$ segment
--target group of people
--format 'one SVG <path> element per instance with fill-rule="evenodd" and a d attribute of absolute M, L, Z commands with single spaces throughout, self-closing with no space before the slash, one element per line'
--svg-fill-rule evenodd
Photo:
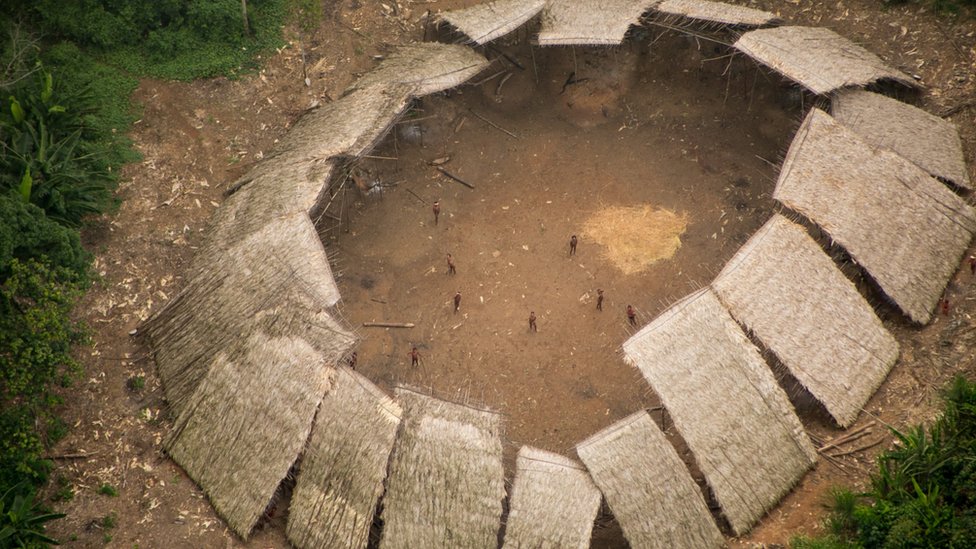
<path fill-rule="evenodd" d="M 629 325 L 637 327 L 637 316 L 636 309 L 629 303 L 626 308 L 626 315 Z M 455 259 L 452 254 L 448 253 L 446 258 L 448 275 L 457 275 L 457 270 Z M 419 366 L 421 355 L 415 344 L 409 353 L 412 367 Z M 537 322 L 537 316 L 534 311 L 530 311 L 528 319 L 528 330 L 533 333 L 538 331 Z M 455 315 L 459 312 L 462 299 L 462 292 L 458 289 L 453 298 L 453 311 Z M 570 237 L 569 244 L 569 256 L 576 255 L 579 239 L 575 234 Z M 439 218 L 441 211 L 440 200 L 433 202 L 432 208 L 435 226 L 439 224 Z M 605 298 L 604 290 L 597 288 L 596 309 L 602 311 Z M 349 363 L 351 367 L 355 367 L 357 353 L 352 353 Z"/>

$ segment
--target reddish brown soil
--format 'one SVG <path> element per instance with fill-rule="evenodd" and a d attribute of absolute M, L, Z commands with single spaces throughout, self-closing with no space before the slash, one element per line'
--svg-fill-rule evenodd
<path fill-rule="evenodd" d="M 796 97 L 776 78 L 739 59 L 723 77 L 727 61 L 707 42 L 667 35 L 652 45 L 590 50 L 535 49 L 535 66 L 524 42 L 507 46 L 522 64 L 497 94 L 500 78 L 420 102 L 414 121 L 402 125 L 373 155 L 399 158 L 360 162 L 364 180 L 393 184 L 382 196 L 348 194 L 341 228 L 320 224 L 336 266 L 343 295 L 342 312 L 353 327 L 365 320 L 411 321 L 418 326 L 408 331 L 361 328 L 360 370 L 384 386 L 401 382 L 432 388 L 438 395 L 488 404 L 505 412 L 509 460 L 522 443 L 571 454 L 573 444 L 619 417 L 657 402 L 635 370 L 623 362 L 618 346 L 630 332 L 622 309 L 633 303 L 643 323 L 712 276 L 774 209 L 768 197 L 778 162 L 800 117 Z M 475 3 L 460 0 L 425 4 L 402 3 L 396 15 L 378 4 L 330 3 L 328 20 L 304 43 L 312 86 L 303 86 L 300 41 L 269 58 L 262 73 L 231 82 L 221 79 L 191 83 L 144 81 L 134 97 L 144 112 L 132 135 L 145 160 L 126 168 L 120 212 L 95 224 L 87 234 L 103 280 L 86 297 L 79 311 L 92 328 L 95 348 L 83 351 L 86 374 L 67 395 L 65 414 L 75 428 L 52 454 L 90 456 L 58 459 L 56 473 L 75 489 L 72 501 L 51 501 L 69 517 L 52 525 L 52 534 L 76 547 L 284 547 L 284 507 L 245 544 L 228 532 L 201 492 L 160 450 L 170 424 L 153 363 L 127 333 L 181 289 L 182 273 L 227 185 L 271 148 L 306 107 L 330 100 L 393 45 L 423 36 L 422 13 Z M 877 1 L 858 0 L 841 4 L 757 2 L 800 24 L 827 26 L 865 45 L 896 67 L 922 78 L 921 106 L 936 114 L 973 100 L 974 25 L 931 16 L 911 6 L 882 12 Z M 974 373 L 972 315 L 976 310 L 972 276 L 960 271 L 950 289 L 953 311 L 924 328 L 907 326 L 894 315 L 886 321 L 902 343 L 902 358 L 855 427 L 875 418 L 899 428 L 933 418 L 937 391 L 954 372 Z M 576 257 L 568 257 L 568 238 L 601 208 L 649 204 L 687 215 L 688 225 L 675 256 L 627 276 L 603 256 L 603 245 L 582 235 Z M 746 539 L 731 544 L 786 543 L 792 535 L 818 529 L 823 494 L 834 484 L 863 484 L 872 468 L 869 462 L 891 439 L 877 427 L 865 441 L 882 440 L 875 448 L 841 457 L 837 466 L 823 460 Z M 950 119 L 960 127 L 968 159 L 976 153 L 976 110 L 964 107 Z M 838 434 L 813 407 L 802 407 L 801 415 L 812 435 L 826 440 Z M 441 175 L 425 162 L 450 156 L 442 167 L 475 185 L 473 191 Z M 597 529 L 598 546 L 623 544 L 613 525 Z M 406 352 L 416 343 L 424 357 L 420 368 L 411 370 Z M 429 203 L 438 198 L 444 206 L 439 225 L 433 226 Z M 446 275 L 445 253 L 456 255 L 458 275 Z M 603 313 L 595 311 L 595 288 L 608 292 Z M 450 300 L 457 289 L 464 295 L 459 315 L 452 314 Z M 538 314 L 539 333 L 527 333 L 528 311 Z M 474 111 L 520 137 L 512 138 L 473 115 Z M 103 482 L 118 488 L 118 498 L 97 493 Z M 144 376 L 146 388 L 131 391 L 127 379 Z M 586 81 L 562 89 L 571 70 Z M 116 526 L 106 530 L 102 517 L 115 514 Z"/>
<path fill-rule="evenodd" d="M 360 181 L 397 184 L 381 194 L 348 193 L 355 202 L 350 221 L 339 226 L 331 219 L 323 219 L 341 272 L 342 310 L 352 325 L 378 320 L 416 323 L 414 330 L 363 329 L 359 369 L 387 386 L 400 382 L 432 388 L 435 394 L 470 399 L 505 412 L 511 458 L 523 443 L 563 453 L 591 434 L 630 413 L 657 404 L 636 369 L 624 363 L 619 347 L 631 332 L 624 309 L 629 304 L 637 308 L 640 325 L 657 315 L 666 305 L 707 282 L 769 214 L 773 168 L 759 158 L 775 158 L 790 135 L 795 114 L 776 107 L 750 110 L 749 102 L 764 106 L 779 90 L 765 83 L 750 95 L 714 93 L 725 88 L 724 77 L 694 70 L 693 44 L 677 36 L 657 43 L 672 61 L 663 64 L 660 54 L 638 48 L 576 53 L 576 67 L 570 49 L 543 50 L 536 55 L 537 72 L 515 68 L 497 95 L 500 77 L 477 88 L 464 87 L 448 98 L 428 98 L 397 127 L 397 133 L 373 154 L 399 160 L 373 160 L 359 164 Z M 585 222 L 607 208 L 645 205 L 669 210 L 688 220 L 676 254 L 628 275 L 605 256 L 608 247 L 587 237 Z M 472 190 L 438 172 L 428 161 L 451 158 L 442 168 L 476 186 Z M 411 368 L 408 353 L 415 344 L 424 357 L 420 368 Z M 531 65 L 529 50 L 522 46 L 509 54 Z M 595 310 L 597 287 L 605 291 L 604 311 Z M 453 253 L 459 274 L 448 275 L 447 253 Z M 440 199 L 441 218 L 435 226 L 430 204 Z M 454 315 L 452 299 L 458 290 L 463 295 L 459 313 Z M 568 253 L 572 234 L 581 235 L 575 256 Z M 538 333 L 528 330 L 529 313 L 537 314 Z M 583 82 L 562 88 L 571 71 Z M 614 220 L 621 225 L 642 223 L 636 218 Z M 697 135 L 709 135 L 709 144 L 695 143 Z"/>

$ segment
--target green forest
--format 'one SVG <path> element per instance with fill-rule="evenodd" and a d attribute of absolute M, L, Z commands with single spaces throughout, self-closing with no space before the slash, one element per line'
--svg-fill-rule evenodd
<path fill-rule="evenodd" d="M 0 547 L 45 546 L 54 541 L 44 536 L 44 523 L 61 515 L 49 513 L 35 495 L 48 480 L 53 464 L 44 457 L 47 449 L 66 433 L 67 426 L 57 416 L 60 397 L 79 376 L 81 368 L 71 349 L 87 340 L 85 327 L 74 320 L 72 311 L 78 297 L 97 280 L 91 269 L 93 257 L 81 244 L 80 231 L 93 220 L 112 213 L 117 204 L 114 194 L 122 165 L 140 158 L 125 135 L 140 113 L 129 99 L 141 76 L 183 80 L 220 75 L 232 77 L 253 69 L 261 53 L 280 45 L 286 6 L 283 0 L 164 0 L 152 3 L 139 0 L 39 0 L 32 2 L 1 0 L 0 5 L 0 259 Z"/>

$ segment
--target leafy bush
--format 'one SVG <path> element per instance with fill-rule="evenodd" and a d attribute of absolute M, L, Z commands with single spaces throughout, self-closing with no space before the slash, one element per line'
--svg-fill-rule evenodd
<path fill-rule="evenodd" d="M 102 150 L 86 128 L 85 119 L 94 112 L 90 94 L 84 89 L 73 90 L 69 93 L 61 88 L 55 90 L 53 74 L 42 68 L 11 90 L 0 118 L 0 180 L 8 189 L 16 191 L 24 201 L 38 205 L 51 217 L 70 226 L 78 226 L 85 216 L 101 213 L 109 206 L 116 178 L 108 169 L 108 165 L 101 155 Z"/>
<path fill-rule="evenodd" d="M 51 464 L 41 457 L 47 441 L 47 426 L 52 425 L 52 408 L 60 402 L 54 388 L 77 371 L 79 366 L 70 353 L 71 345 L 84 341 L 84 333 L 69 317 L 69 312 L 82 287 L 77 274 L 61 267 L 53 267 L 32 259 L 25 261 L 12 259 L 9 265 L 10 275 L 0 283 L 0 487 L 9 487 L 26 480 L 39 484 L 45 481 Z"/>
<path fill-rule="evenodd" d="M 878 471 L 872 476 L 871 491 L 861 494 L 839 489 L 832 494 L 831 513 L 827 520 L 829 534 L 818 539 L 800 538 L 793 541 L 796 548 L 832 547 L 834 542 L 868 548 L 932 547 L 976 547 L 976 385 L 960 377 L 955 379 L 945 392 L 946 410 L 929 429 L 918 426 L 904 433 L 892 430 L 898 441 L 897 447 L 882 454 L 878 459 Z"/>
<path fill-rule="evenodd" d="M 95 52 L 111 64 L 131 72 L 165 78 L 186 79 L 236 73 L 240 70 L 253 67 L 252 60 L 255 54 L 281 45 L 280 29 L 284 16 L 285 0 L 251 0 L 247 2 L 247 19 L 246 26 L 240 0 L 160 0 L 153 2 L 138 0 L 78 0 L 71 2 L 60 0 L 36 0 L 31 3 L 0 0 L 0 6 L 33 19 L 37 27 L 59 38 L 72 41 L 85 49 Z"/>
<path fill-rule="evenodd" d="M 77 230 L 63 226 L 48 218 L 39 207 L 24 203 L 19 197 L 0 192 L 0 284 L 12 275 L 13 260 L 18 260 L 22 263 L 34 259 L 63 269 L 70 273 L 70 281 L 79 282 L 87 281 L 91 255 L 83 249 Z"/>
<path fill-rule="evenodd" d="M 21 483 L 5 490 L 0 497 L 0 547 L 37 548 L 57 544 L 56 540 L 44 535 L 44 524 L 49 521 L 64 517 L 64 514 L 50 513 L 41 507 L 35 500 L 34 494 L 29 485 Z"/>

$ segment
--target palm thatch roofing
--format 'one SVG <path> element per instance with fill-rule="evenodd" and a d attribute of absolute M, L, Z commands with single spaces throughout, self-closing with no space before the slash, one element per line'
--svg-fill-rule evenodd
<path fill-rule="evenodd" d="M 380 549 L 413 548 L 497 548 L 504 493 L 500 415 L 495 413 L 433 398 L 399 386 L 394 394 L 403 408 L 403 418 L 390 463 L 383 513 L 384 526 Z"/>
<path fill-rule="evenodd" d="M 388 90 L 402 86 L 410 96 L 415 97 L 434 93 L 460 85 L 486 68 L 490 62 L 467 46 L 435 43 L 419 43 L 399 47 L 395 54 L 387 58 L 377 67 L 356 81 L 346 92 L 377 86 Z"/>
<path fill-rule="evenodd" d="M 542 20 L 538 40 L 539 45 L 618 45 L 622 42 L 631 25 L 638 24 L 641 16 L 661 0 L 549 0 L 542 12 Z"/>
<path fill-rule="evenodd" d="M 760 27 L 779 24 L 783 21 L 775 14 L 753 8 L 706 0 L 664 0 L 653 8 L 656 13 L 664 16 L 685 18 L 697 22 L 738 27 Z"/>
<path fill-rule="evenodd" d="M 885 378 L 898 357 L 898 344 L 876 316 L 872 308 L 804 229 L 779 215 L 775 215 L 738 251 L 712 283 L 714 291 L 736 319 L 755 334 L 767 348 L 773 351 L 794 376 L 818 399 L 841 426 L 846 427 L 855 421 L 860 410 Z"/>
<path fill-rule="evenodd" d="M 355 82 L 339 100 L 309 111 L 294 126 L 275 149 L 231 187 L 235 191 L 219 208 L 211 223 L 207 244 L 218 249 L 262 227 L 272 219 L 299 211 L 309 212 L 319 203 L 334 169 L 335 157 L 357 157 L 372 149 L 406 110 L 414 97 L 434 93 L 460 84 L 489 65 L 484 57 L 465 46 L 427 43 L 403 46 L 373 70 Z M 206 249 L 198 255 L 205 264 L 210 252 Z"/>
<path fill-rule="evenodd" d="M 315 413 L 323 394 L 331 388 L 334 371 L 325 356 L 301 338 L 284 336 L 275 337 L 256 332 L 234 345 L 215 354 L 209 369 L 177 418 L 165 444 L 168 454 L 204 489 L 216 510 L 235 533 L 246 539 L 305 445 Z"/>
<path fill-rule="evenodd" d="M 302 459 L 288 515 L 287 538 L 298 548 L 323 548 L 348 549 L 365 547 L 377 502 L 382 492 L 388 462 L 400 420 L 401 411 L 399 406 L 366 378 L 346 367 L 338 368 L 334 388 L 322 400 L 307 448 Z"/>
<path fill-rule="evenodd" d="M 724 540 L 708 509 L 700 490 L 677 453 L 645 410 L 624 418 L 577 445 L 577 452 L 606 499 L 632 548 L 705 548 L 722 546 Z"/>
<path fill-rule="evenodd" d="M 302 212 L 278 219 L 237 243 L 209 257 L 209 264 L 191 276 L 183 290 L 140 329 L 149 338 L 167 399 L 176 412 L 182 412 L 201 379 L 206 376 L 214 355 L 237 345 L 237 341 L 259 329 L 270 335 L 302 337 L 334 361 L 345 354 L 354 342 L 354 335 L 342 327 L 328 311 L 339 297 L 322 244 L 309 218 Z M 232 392 L 226 398 L 236 398 Z"/>
<path fill-rule="evenodd" d="M 523 445 L 516 459 L 516 471 L 503 549 L 531 548 L 536 549 L 584 549 L 589 547 L 593 525 L 601 502 L 601 494 L 582 465 L 573 460 L 560 455 Z"/>
<path fill-rule="evenodd" d="M 747 55 L 816 93 L 822 95 L 840 88 L 852 86 L 862 87 L 880 80 L 889 79 L 910 87 L 917 85 L 910 77 L 888 66 L 875 55 L 829 29 L 818 27 L 784 26 L 750 31 L 743 34 L 733 46 Z"/>
<path fill-rule="evenodd" d="M 704 288 L 678 302 L 624 343 L 625 359 L 639 369 L 658 395 L 691 451 L 735 533 L 742 535 L 786 494 L 815 462 L 816 454 L 787 398 L 756 348 L 710 290 Z"/>
<path fill-rule="evenodd" d="M 861 90 L 842 90 L 834 95 L 831 102 L 831 113 L 836 120 L 856 132 L 864 141 L 873 146 L 888 149 L 901 155 L 932 175 L 948 181 L 967 190 L 972 188 L 963 153 L 961 140 L 955 126 L 950 122 L 926 112 L 916 107 L 882 95 Z"/>
<path fill-rule="evenodd" d="M 818 224 L 873 276 L 883 291 L 914 321 L 924 324 L 928 321 L 948 281 L 956 270 L 976 228 L 976 214 L 966 202 L 912 163 L 897 154 L 870 146 L 856 134 L 819 109 L 812 109 L 793 139 L 772 197 Z"/>
<path fill-rule="evenodd" d="M 496 0 L 466 8 L 444 12 L 438 14 L 438 20 L 446 22 L 469 37 L 472 42 L 479 44 L 484 44 L 509 33 L 518 28 L 541 11 L 547 0 Z"/>

